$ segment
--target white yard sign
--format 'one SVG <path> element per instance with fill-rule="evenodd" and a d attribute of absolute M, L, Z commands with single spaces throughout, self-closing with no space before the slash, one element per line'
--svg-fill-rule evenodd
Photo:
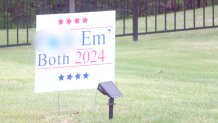
<path fill-rule="evenodd" d="M 44 92 L 59 91 L 79 89 L 97 88 L 98 83 L 106 81 L 114 81 L 115 53 L 115 11 L 106 11 L 102 12 L 77 13 L 63 14 L 41 15 L 37 15 L 36 25 L 37 37 L 36 43 L 38 43 L 36 47 L 36 53 L 35 60 L 36 58 L 35 69 L 35 92 Z"/>

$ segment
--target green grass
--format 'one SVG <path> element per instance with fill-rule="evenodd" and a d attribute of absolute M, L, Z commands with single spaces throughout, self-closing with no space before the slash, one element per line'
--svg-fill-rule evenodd
<path fill-rule="evenodd" d="M 207 30 L 203 30 L 146 35 L 139 37 L 139 41 L 133 42 L 131 37 L 126 37 L 116 38 L 116 84 L 125 96 L 122 98 L 115 99 L 116 104 L 114 110 L 114 119 L 111 121 L 108 120 L 108 109 L 107 102 L 108 98 L 97 92 L 97 97 L 95 111 L 93 107 L 96 90 L 92 89 L 88 90 L 84 90 L 60 92 L 60 98 L 61 112 L 59 116 L 58 111 L 58 96 L 57 92 L 53 93 L 42 93 L 38 94 L 34 93 L 34 76 L 35 54 L 34 49 L 30 46 L 4 48 L 0 48 L 0 122 L 19 123 L 31 122 L 32 123 L 44 122 L 79 123 L 133 123 L 216 123 L 218 120 L 218 60 L 218 44 L 217 37 L 218 29 L 211 29 Z M 117 24 L 119 32 L 119 24 Z"/>
<path fill-rule="evenodd" d="M 112 122 L 117 123 L 129 122 L 130 123 L 134 122 L 138 123 L 142 122 L 161 123 L 185 123 L 189 122 L 196 123 L 214 123 L 218 121 L 218 97 L 218 74 L 217 70 L 218 66 L 218 54 L 217 29 L 203 30 L 183 32 L 160 34 L 141 36 L 138 42 L 132 42 L 130 37 L 117 38 L 116 49 L 116 83 L 123 93 L 124 97 L 115 100 L 116 102 L 114 118 Z M 96 110 L 94 111 L 93 106 L 95 94 L 95 90 L 88 90 L 61 92 L 60 95 L 61 111 L 61 115 L 58 115 L 57 100 L 57 93 L 48 93 L 38 94 L 34 93 L 34 52 L 33 48 L 29 46 L 24 47 L 2 48 L 0 50 L 0 100 L 0 121 L 3 122 L 83 122 L 109 122 L 108 116 L 107 98 L 98 93 L 97 94 Z"/>

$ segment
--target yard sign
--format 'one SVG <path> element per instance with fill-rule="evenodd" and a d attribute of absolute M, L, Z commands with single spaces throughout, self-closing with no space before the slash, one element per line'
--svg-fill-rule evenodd
<path fill-rule="evenodd" d="M 97 88 L 98 83 L 106 81 L 114 81 L 115 48 L 115 11 L 105 11 L 101 12 L 76 13 L 64 14 L 37 15 L 36 20 L 36 53 L 35 60 L 36 58 L 35 69 L 35 92 L 47 92 L 80 89 Z"/>

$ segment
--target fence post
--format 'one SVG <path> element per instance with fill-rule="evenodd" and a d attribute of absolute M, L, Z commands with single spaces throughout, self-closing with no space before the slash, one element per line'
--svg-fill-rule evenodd
<path fill-rule="evenodd" d="M 139 0 L 133 0 L 133 40 L 136 41 L 138 40 L 138 12 Z"/>
<path fill-rule="evenodd" d="M 94 8 L 93 9 L 94 11 L 98 11 L 97 2 L 97 0 L 94 0 L 93 2 L 93 6 Z"/>
<path fill-rule="evenodd" d="M 74 13 L 75 11 L 75 6 L 76 8 L 75 4 L 75 0 L 69 0 L 69 11 L 70 13 Z"/>

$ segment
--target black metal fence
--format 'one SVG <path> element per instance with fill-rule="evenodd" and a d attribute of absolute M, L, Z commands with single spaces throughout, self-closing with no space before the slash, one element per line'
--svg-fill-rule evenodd
<path fill-rule="evenodd" d="M 218 1 L 216 0 L 168 0 L 170 1 L 164 0 L 153 0 L 153 2 L 149 3 L 145 2 L 143 6 L 144 6 L 143 10 L 139 12 L 145 12 L 145 21 L 144 31 L 142 30 L 141 29 L 139 34 L 145 34 L 158 33 L 167 32 L 178 31 L 193 30 L 198 29 L 213 28 L 218 27 L 218 5 L 217 7 Z"/>
<path fill-rule="evenodd" d="M 116 10 L 117 23 L 116 36 L 127 36 L 132 35 L 134 40 L 138 40 L 138 35 L 178 31 L 193 30 L 197 29 L 214 28 L 218 27 L 218 0 L 71 0 L 14 0 L 0 0 L 0 47 L 9 46 L 27 45 L 31 43 L 33 37 L 35 32 L 35 18 L 37 14 L 68 13 L 72 8 L 71 4 L 74 3 L 74 12 L 87 12 L 91 11 L 112 10 Z"/>

